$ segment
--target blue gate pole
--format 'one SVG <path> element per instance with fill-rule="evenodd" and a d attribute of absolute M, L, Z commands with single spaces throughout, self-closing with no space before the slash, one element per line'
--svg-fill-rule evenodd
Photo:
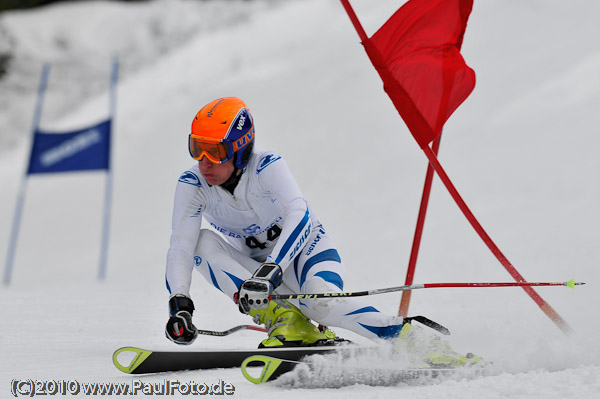
<path fill-rule="evenodd" d="M 111 75 L 110 98 L 110 115 L 109 150 L 109 158 L 106 176 L 104 210 L 103 226 L 101 244 L 101 250 L 98 277 L 99 280 L 104 280 L 106 277 L 108 251 L 108 247 L 110 235 L 110 227 L 112 196 L 112 176 L 111 165 L 114 118 L 116 111 L 116 93 L 119 64 L 118 59 L 115 55 L 113 62 L 113 66 Z"/>
<path fill-rule="evenodd" d="M 9 285 L 11 280 L 15 254 L 25 199 L 28 169 L 27 169 L 23 176 L 20 186 L 14 216 L 4 273 L 3 280 L 4 285 Z M 39 127 L 42 112 L 44 97 L 46 91 L 48 78 L 50 70 L 50 64 L 44 64 L 41 77 L 40 85 L 38 91 L 38 98 L 35 111 L 33 123 L 33 136 Z M 32 151 L 31 149 L 29 158 L 31 162 Z M 33 149 L 33 144 L 35 137 L 33 137 L 31 146 Z"/>

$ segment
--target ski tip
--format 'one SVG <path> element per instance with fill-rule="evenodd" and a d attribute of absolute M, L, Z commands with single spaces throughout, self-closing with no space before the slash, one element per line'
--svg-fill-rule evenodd
<path fill-rule="evenodd" d="M 241 366 L 242 373 L 247 380 L 255 384 L 259 384 L 264 382 L 269 381 L 272 375 L 277 369 L 282 362 L 280 359 L 273 358 L 268 356 L 258 355 L 248 357 L 244 360 Z M 247 367 L 252 363 L 257 363 L 262 365 L 260 370 L 260 374 L 258 377 L 254 377 L 248 372 Z"/>
<path fill-rule="evenodd" d="M 298 361 L 281 359 L 264 355 L 255 355 L 247 357 L 242 363 L 241 368 L 242 373 L 247 380 L 255 384 L 259 384 L 273 380 L 277 378 L 281 375 L 293 369 L 295 365 L 299 363 Z M 260 375 L 256 378 L 250 374 L 248 368 L 260 367 Z"/>
<path fill-rule="evenodd" d="M 147 359 L 152 353 L 152 351 L 150 351 L 132 347 L 124 347 L 115 351 L 113 355 L 113 364 L 121 371 L 125 373 L 130 374 L 134 373 L 135 369 Z M 134 354 L 130 364 L 126 366 L 119 363 L 118 358 L 119 355 L 126 352 L 131 352 Z"/>

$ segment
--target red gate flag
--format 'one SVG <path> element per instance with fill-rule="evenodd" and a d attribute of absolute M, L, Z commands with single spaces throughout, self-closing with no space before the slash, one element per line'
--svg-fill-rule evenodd
<path fill-rule="evenodd" d="M 475 87 L 475 73 L 465 62 L 460 52 L 467 21 L 472 9 L 473 0 L 410 0 L 405 4 L 368 40 L 362 40 L 366 51 L 384 83 L 384 89 L 389 96 L 414 137 L 422 148 L 439 136 L 447 119 L 470 94 Z"/>
<path fill-rule="evenodd" d="M 464 201 L 445 172 L 436 155 L 442 128 L 448 118 L 473 90 L 475 83 L 475 74 L 465 63 L 460 51 L 467 21 L 472 9 L 473 0 L 409 0 L 369 40 L 348 0 L 341 1 L 359 36 L 371 61 L 384 83 L 384 88 L 414 137 L 427 157 L 429 162 L 471 225 L 503 266 L 518 283 L 527 282 L 503 254 L 482 227 Z M 549 318 L 562 330 L 567 333 L 571 331 L 570 327 L 554 309 L 538 295 L 530 285 L 522 287 Z M 426 181 L 424 200 L 429 189 Z M 434 145 L 430 148 L 429 143 L 433 141 Z"/>

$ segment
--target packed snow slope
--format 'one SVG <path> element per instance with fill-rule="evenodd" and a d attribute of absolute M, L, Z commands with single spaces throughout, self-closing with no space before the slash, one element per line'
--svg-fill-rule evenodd
<path fill-rule="evenodd" d="M 113 168 L 114 186 L 107 280 L 97 281 L 105 174 L 81 173 L 29 178 L 12 283 L 0 288 L 0 392 L 8 393 L 12 379 L 68 379 L 83 382 L 131 382 L 111 362 L 112 351 L 123 346 L 182 350 L 164 339 L 168 295 L 163 279 L 174 190 L 179 174 L 192 164 L 185 146 L 191 120 L 201 106 L 220 96 L 239 96 L 247 102 L 255 118 L 258 146 L 274 149 L 285 156 L 304 193 L 335 240 L 348 271 L 347 291 L 403 285 L 427 162 L 389 100 L 338 0 L 190 2 L 180 0 L 123 4 L 105 1 L 80 2 L 0 15 L 0 24 L 16 54 L 9 74 L 0 85 L 0 188 L 0 259 L 5 259 L 18 191 L 28 157 L 36 89 L 43 61 L 53 63 L 41 126 L 48 129 L 76 129 L 108 116 L 108 77 L 112 54 L 117 54 L 122 65 L 114 130 Z M 597 127 L 600 123 L 600 25 L 600 3 L 580 0 L 475 1 L 466 34 L 462 54 L 478 76 L 475 91 L 450 119 L 444 130 L 439 160 L 487 232 L 524 277 L 531 281 L 564 281 L 573 278 L 588 284 L 578 288 L 540 288 L 536 290 L 574 329 L 568 336 L 561 332 L 520 288 L 424 289 L 413 293 L 410 313 L 426 315 L 451 329 L 450 341 L 457 350 L 474 352 L 494 362 L 494 375 L 424 386 L 351 387 L 289 390 L 271 385 L 254 387 L 236 370 L 199 371 L 140 377 L 145 383 L 170 379 L 211 383 L 222 379 L 234 385 L 237 397 L 303 397 L 353 398 L 402 396 L 414 398 L 595 398 L 600 390 L 599 308 L 600 248 L 600 189 Z M 512 281 L 508 274 L 476 235 L 440 182 L 435 180 L 415 279 L 415 283 Z M 197 275 L 192 285 L 197 327 L 217 330 L 252 321 L 239 313 L 231 302 Z M 353 0 L 357 14 L 371 35 L 404 1 Z M 253 331 L 224 338 L 201 337 L 187 350 L 211 348 L 254 348 L 263 336 Z M 397 313 L 401 294 L 387 294 L 368 298 L 381 311 Z M 337 329 L 338 335 L 365 342 L 350 332 Z"/>

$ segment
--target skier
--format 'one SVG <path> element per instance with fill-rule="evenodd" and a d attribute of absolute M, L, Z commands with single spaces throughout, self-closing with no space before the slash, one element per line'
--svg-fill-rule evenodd
<path fill-rule="evenodd" d="M 194 305 L 189 293 L 193 269 L 199 271 L 207 281 L 234 301 L 241 312 L 252 316 L 257 324 L 264 324 L 269 330 L 268 337 L 261 342 L 260 347 L 273 347 L 295 345 L 316 345 L 333 340 L 336 335 L 328 328 L 318 328 L 309 319 L 323 326 L 341 327 L 373 339 L 388 339 L 397 337 L 405 325 L 404 336 L 411 326 L 400 317 L 387 315 L 355 298 L 316 299 L 289 301 L 269 301 L 272 292 L 305 294 L 323 292 L 343 292 L 345 269 L 333 241 L 302 194 L 284 159 L 276 153 L 254 147 L 255 133 L 254 121 L 246 104 L 236 96 L 214 100 L 202 108 L 193 119 L 188 143 L 191 156 L 197 163 L 181 175 L 176 188 L 171 237 L 166 266 L 166 284 L 170 294 L 169 303 L 170 317 L 166 326 L 166 336 L 174 343 L 188 345 L 195 340 L 198 332 L 192 321 Z M 213 229 L 201 228 L 203 216 Z"/>

